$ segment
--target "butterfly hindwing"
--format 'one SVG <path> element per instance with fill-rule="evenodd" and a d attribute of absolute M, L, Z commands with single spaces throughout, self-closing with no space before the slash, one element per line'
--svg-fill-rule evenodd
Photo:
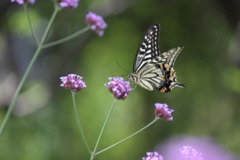
<path fill-rule="evenodd" d="M 174 87 L 178 86 L 179 87 L 183 87 L 181 88 L 185 87 L 184 85 L 177 82 L 177 79 L 175 70 L 167 64 L 159 64 L 155 66 L 157 67 L 161 70 L 162 74 L 162 79 L 161 84 L 160 82 L 157 86 L 156 84 L 155 87 L 158 91 L 163 92 L 167 92 L 171 91 Z"/>
<path fill-rule="evenodd" d="M 158 44 L 158 39 L 160 31 L 160 26 L 159 24 L 155 24 L 149 27 L 149 28 L 142 39 L 142 40 L 137 51 L 136 57 L 135 57 L 133 69 L 135 73 L 139 71 L 144 65 L 146 63 L 148 63 L 152 61 L 156 56 L 160 55 Z"/>
<path fill-rule="evenodd" d="M 159 68 L 162 72 L 162 82 L 157 86 L 155 86 L 157 90 L 158 90 L 161 92 L 168 92 L 172 90 L 175 86 L 181 87 L 185 87 L 184 85 L 177 82 L 176 72 L 175 71 L 173 67 L 177 57 L 184 47 L 182 46 L 183 47 L 178 47 L 171 49 L 168 51 L 163 53 L 155 58 L 152 62 L 153 63 L 155 63 L 157 68 Z"/>
<path fill-rule="evenodd" d="M 171 67 L 173 67 L 173 66 L 175 62 L 177 57 L 183 49 L 184 48 L 182 45 L 181 47 L 177 47 L 169 50 L 170 51 L 165 52 L 154 58 L 152 62 L 155 63 L 162 63 L 167 64 Z"/>

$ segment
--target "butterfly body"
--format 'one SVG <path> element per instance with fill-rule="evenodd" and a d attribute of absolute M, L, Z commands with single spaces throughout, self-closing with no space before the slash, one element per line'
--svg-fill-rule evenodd
<path fill-rule="evenodd" d="M 154 90 L 154 88 L 161 92 L 168 92 L 172 90 L 175 86 L 182 87 L 186 87 L 182 84 L 178 83 L 176 79 L 177 79 L 175 70 L 173 69 L 174 63 L 178 55 L 182 51 L 183 47 L 177 47 L 170 50 L 161 54 L 160 53 L 158 45 L 158 38 L 160 30 L 160 24 L 154 24 L 148 29 L 141 42 L 136 55 L 134 63 L 133 68 L 134 73 L 128 75 L 128 78 L 133 81 L 133 82 L 150 91 Z"/>

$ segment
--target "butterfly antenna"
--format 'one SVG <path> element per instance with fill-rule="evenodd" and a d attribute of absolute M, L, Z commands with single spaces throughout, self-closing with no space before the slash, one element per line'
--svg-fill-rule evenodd
<path fill-rule="evenodd" d="M 118 63 L 120 62 L 117 62 L 118 66 L 122 68 L 128 75 L 130 73 Z"/>

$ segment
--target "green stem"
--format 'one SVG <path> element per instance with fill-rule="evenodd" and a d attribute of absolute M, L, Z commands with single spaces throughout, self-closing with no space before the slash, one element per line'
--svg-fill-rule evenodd
<path fill-rule="evenodd" d="M 95 153 L 99 144 L 100 140 L 102 136 L 103 132 L 104 131 L 108 121 L 112 112 L 117 101 L 117 100 L 115 97 L 114 100 L 109 112 L 104 124 L 100 133 L 97 141 L 95 147 L 91 156 L 91 159 L 89 160 L 93 160 L 96 155 Z"/>
<path fill-rule="evenodd" d="M 120 141 L 102 150 L 96 153 L 95 155 L 97 155 L 115 146 L 125 141 L 139 133 L 153 124 L 160 118 L 156 116 L 154 120 L 144 127 L 131 135 Z"/>
<path fill-rule="evenodd" d="M 72 97 L 74 108 L 76 118 L 77 122 L 80 132 L 80 133 L 87 148 L 90 154 L 91 154 L 91 150 L 88 144 L 83 131 L 81 124 L 80 119 L 78 115 L 78 111 L 76 106 L 75 93 L 74 91 L 71 91 L 72 95 Z"/>
<path fill-rule="evenodd" d="M 39 42 L 33 30 L 32 24 L 28 13 L 27 4 L 29 3 L 24 3 L 23 6 L 27 19 L 29 24 L 30 30 L 35 42 L 36 42 L 37 45 L 39 45 Z"/>
<path fill-rule="evenodd" d="M 54 42 L 49 43 L 42 46 L 44 47 L 41 48 L 46 48 L 60 44 L 72 39 L 80 35 L 88 30 L 89 30 L 90 26 L 88 25 L 87 27 L 83 28 L 83 29 L 76 32 L 62 39 L 58 40 Z"/>
<path fill-rule="evenodd" d="M 43 36 L 40 43 L 39 44 L 37 49 L 27 68 L 20 82 L 14 95 L 10 105 L 2 123 L 1 127 L 0 128 L 0 136 L 1 136 L 3 132 L 10 115 L 12 111 L 18 96 L 21 89 L 23 85 L 26 80 L 27 76 L 28 76 L 30 71 L 38 56 L 42 48 L 42 46 L 47 37 L 48 34 L 54 20 L 56 16 L 59 9 L 56 6 L 52 16 L 50 20 Z"/>

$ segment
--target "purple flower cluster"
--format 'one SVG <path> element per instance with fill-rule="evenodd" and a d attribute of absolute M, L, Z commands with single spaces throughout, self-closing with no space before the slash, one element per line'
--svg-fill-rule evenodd
<path fill-rule="evenodd" d="M 81 79 L 83 78 L 81 76 L 74 74 L 68 74 L 68 76 L 66 76 L 60 77 L 60 78 L 62 82 L 60 85 L 61 87 L 65 87 L 63 88 L 74 90 L 72 91 L 76 92 L 80 90 L 85 87 L 86 87 L 85 81 L 84 83 Z"/>
<path fill-rule="evenodd" d="M 91 29 L 94 30 L 95 30 L 96 33 L 100 36 L 101 36 L 105 33 L 104 32 L 103 30 L 107 27 L 107 25 L 101 16 L 100 16 L 94 13 L 90 12 L 86 15 L 86 23 L 89 24 Z"/>
<path fill-rule="evenodd" d="M 115 98 L 119 100 L 120 99 L 124 100 L 129 95 L 129 91 L 133 90 L 132 89 L 131 87 L 130 89 L 130 82 L 128 81 L 123 81 L 125 80 L 121 77 L 109 77 L 111 78 L 107 78 L 111 81 L 104 85 L 108 88 L 108 89 L 114 96 Z"/>
<path fill-rule="evenodd" d="M 193 148 L 189 146 L 184 146 L 180 149 L 179 150 L 184 159 L 189 160 L 205 160 L 202 158 L 202 154 L 198 152 Z"/>
<path fill-rule="evenodd" d="M 36 1 L 34 0 L 11 0 L 11 2 L 15 2 L 19 4 L 23 4 L 25 1 L 32 4 Z"/>
<path fill-rule="evenodd" d="M 172 118 L 171 114 L 174 110 L 173 109 L 169 109 L 167 104 L 163 103 L 165 104 L 158 103 L 155 103 L 155 109 L 156 107 L 155 111 L 155 115 L 163 120 L 167 121 L 171 121 L 173 120 L 173 116 Z"/>
<path fill-rule="evenodd" d="M 142 160 L 163 160 L 163 157 L 156 152 L 147 152 L 146 155 L 147 153 L 147 157 L 143 157 Z"/>
<path fill-rule="evenodd" d="M 78 5 L 79 0 L 59 0 L 60 3 L 58 4 L 63 8 L 76 8 Z"/>
<path fill-rule="evenodd" d="M 202 154 L 198 152 L 193 148 L 189 146 L 183 146 L 180 150 L 179 148 L 180 154 L 181 152 L 182 157 L 178 157 L 177 159 L 181 160 L 185 159 L 183 160 L 205 160 L 202 158 Z M 147 157 L 143 157 L 142 160 L 163 160 L 163 157 L 162 156 L 157 153 L 159 152 L 154 151 L 156 152 L 147 152 Z M 175 153 L 173 152 L 172 152 L 173 154 Z"/>

